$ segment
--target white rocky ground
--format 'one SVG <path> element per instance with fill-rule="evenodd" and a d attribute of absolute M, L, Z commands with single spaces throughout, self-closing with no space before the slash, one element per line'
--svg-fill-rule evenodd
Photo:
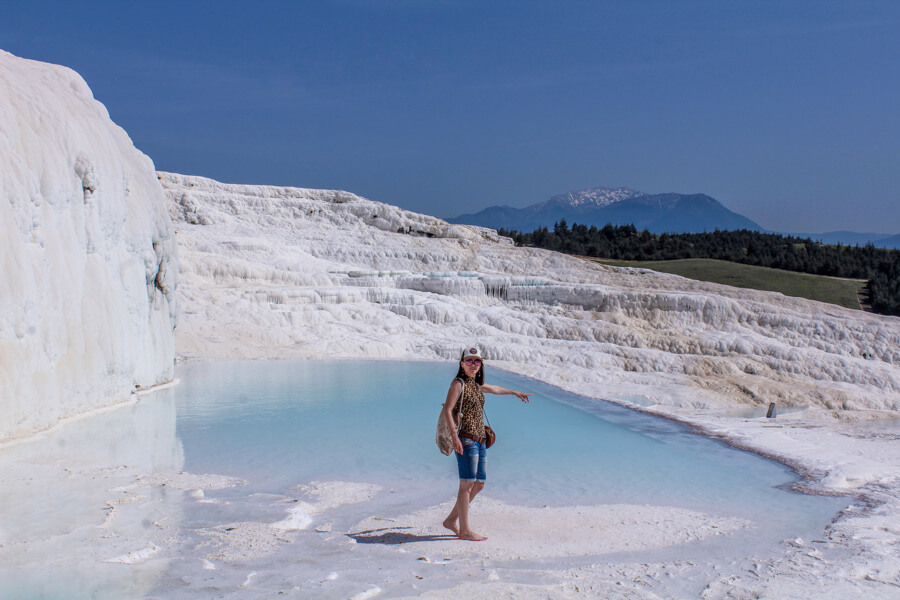
<path fill-rule="evenodd" d="M 176 321 L 177 251 L 163 196 L 151 159 L 136 150 L 125 132 L 114 124 L 78 73 L 64 67 L 19 58 L 0 50 L 0 307 L 0 441 L 50 426 L 59 419 L 128 398 L 136 386 L 148 387 L 173 378 L 174 339 L 172 331 Z"/>
<path fill-rule="evenodd" d="M 679 562 L 582 565 L 528 585 L 497 582 L 476 555 L 466 554 L 480 597 L 656 598 L 663 580 L 685 577 L 685 591 L 702 582 L 703 598 L 894 598 L 900 585 L 900 522 L 894 516 L 900 506 L 900 432 L 870 421 L 900 416 L 900 321 L 781 295 L 720 286 L 642 270 L 611 268 L 541 250 L 516 248 L 490 230 L 458 226 L 341 192 L 223 184 L 203 178 L 160 173 L 181 248 L 184 317 L 176 332 L 178 352 L 183 359 L 323 357 L 454 359 L 465 344 L 478 343 L 491 364 L 591 397 L 601 397 L 697 425 L 710 434 L 792 464 L 809 476 L 808 487 L 835 493 L 856 492 L 860 497 L 816 540 L 789 540 L 780 556 L 769 557 L 742 575 L 723 575 Z M 501 542 L 491 550 L 538 561 L 587 546 L 589 540 L 609 544 L 653 541 L 660 533 L 631 506 L 629 538 L 623 541 L 612 507 L 604 507 L 592 520 L 611 514 L 609 530 L 547 545 L 546 538 L 524 539 L 513 518 L 492 520 L 498 539 L 516 539 L 515 550 Z M 771 420 L 734 417 L 735 407 L 756 406 L 760 415 L 768 402 L 811 408 Z M 427 535 L 440 508 L 403 517 Z M 467 597 L 473 584 L 465 581 L 453 589 L 432 590 L 421 597 Z M 554 532 L 585 522 L 584 517 L 559 511 Z M 669 519 L 686 518 L 678 544 L 694 539 L 688 516 L 671 513 Z M 483 509 L 511 515 L 517 511 L 490 504 Z M 359 592 L 367 598 L 382 594 L 378 586 Z M 453 553 L 451 541 L 433 552 Z"/>

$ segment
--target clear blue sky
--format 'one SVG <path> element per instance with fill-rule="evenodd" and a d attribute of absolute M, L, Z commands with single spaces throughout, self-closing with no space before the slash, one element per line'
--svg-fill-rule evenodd
<path fill-rule="evenodd" d="M 706 193 L 771 230 L 817 232 L 843 229 L 900 234 L 900 2 L 685 1 L 575 2 L 385 0 L 316 2 L 4 1 L 0 20 L 0 47 L 19 56 L 67 65 L 80 73 L 112 116 L 161 170 L 208 176 L 222 181 L 346 189 L 372 199 L 439 216 L 453 216 L 495 204 L 526 206 L 566 191 L 598 186 L 625 186 L 647 192 Z"/>

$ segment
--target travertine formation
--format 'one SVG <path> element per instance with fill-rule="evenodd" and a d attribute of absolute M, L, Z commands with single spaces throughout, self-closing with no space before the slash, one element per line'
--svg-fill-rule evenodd
<path fill-rule="evenodd" d="M 181 248 L 185 317 L 176 334 L 179 353 L 186 358 L 239 358 L 334 357 L 452 359 L 470 342 L 482 345 L 490 362 L 588 396 L 642 397 L 644 402 L 683 407 L 736 403 L 762 406 L 769 402 L 825 408 L 843 419 L 858 416 L 857 411 L 900 411 L 900 320 L 772 293 L 737 289 L 644 270 L 613 268 L 547 251 L 515 247 L 492 230 L 456 225 L 342 192 L 261 186 L 227 185 L 203 178 L 160 173 Z"/>
<path fill-rule="evenodd" d="M 114 123 L 80 76 L 68 68 L 18 58 L 0 50 L 0 310 L 0 440 L 52 425 L 61 417 L 77 414 L 127 398 L 136 387 L 148 387 L 173 377 L 174 328 L 177 318 L 177 249 L 163 194 L 150 159 L 135 149 L 126 133 Z"/>

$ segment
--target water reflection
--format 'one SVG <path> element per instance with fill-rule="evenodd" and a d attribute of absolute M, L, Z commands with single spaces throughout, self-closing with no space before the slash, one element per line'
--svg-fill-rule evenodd
<path fill-rule="evenodd" d="M 418 485 L 451 491 L 456 472 L 454 459 L 439 455 L 434 445 L 434 423 L 455 370 L 453 364 L 333 361 L 279 362 L 272 361 L 185 365 L 178 418 L 188 471 L 215 472 L 246 479 L 257 492 L 281 493 L 300 482 L 337 479 L 395 485 L 402 489 Z M 524 406 L 512 396 L 488 396 L 486 411 L 500 437 L 489 458 L 488 489 L 492 496 L 519 504 L 627 503 L 660 504 L 760 518 L 783 524 L 823 519 L 835 512 L 835 500 L 794 494 L 779 487 L 792 482 L 796 476 L 784 466 L 690 432 L 685 426 L 606 403 L 568 394 L 556 388 L 495 370 L 489 373 L 488 382 L 536 393 L 531 403 Z"/>
<path fill-rule="evenodd" d="M 173 389 L 164 389 L 141 397 L 137 402 L 83 418 L 73 419 L 46 433 L 3 448 L 0 453 L 0 593 L 3 598 L 120 598 L 144 595 L 167 566 L 162 552 L 157 560 L 141 560 L 140 564 L 126 566 L 109 560 L 126 561 L 130 552 L 162 547 L 166 531 L 158 523 L 177 528 L 180 517 L 180 495 L 164 495 L 150 486 L 133 487 L 138 478 L 159 470 L 176 471 L 183 467 L 183 450 L 175 435 L 175 394 Z"/>
<path fill-rule="evenodd" d="M 67 423 L 51 433 L 0 450 L 0 598 L 126 598 L 152 595 L 206 598 L 228 589 L 241 598 L 241 586 L 251 572 L 301 583 L 336 569 L 333 558 L 340 554 L 349 581 L 372 571 L 369 554 L 354 552 L 341 532 L 374 515 L 392 517 L 435 506 L 451 499 L 456 487 L 455 461 L 438 453 L 434 443 L 435 420 L 455 371 L 454 364 L 328 361 L 190 363 L 179 367 L 180 385 L 144 397 L 135 404 Z M 837 510 L 841 500 L 798 495 L 776 487 L 793 479 L 785 467 L 694 434 L 677 424 L 567 393 L 545 385 L 493 370 L 487 381 L 535 393 L 528 406 L 509 396 L 489 396 L 487 411 L 500 437 L 490 456 L 487 497 L 523 506 L 620 503 L 686 507 L 755 521 L 754 529 L 721 540 L 729 559 L 739 560 L 748 544 L 770 543 L 819 531 Z M 220 559 L 202 532 L 245 529 L 274 535 L 270 525 L 285 519 L 298 500 L 297 486 L 315 481 L 370 483 L 380 491 L 369 501 L 351 502 L 327 510 L 327 534 L 291 537 L 272 555 L 247 564 Z M 140 478 L 156 473 L 180 471 L 236 477 L 248 481 L 246 486 L 191 492 L 193 485 L 148 483 Z"/>

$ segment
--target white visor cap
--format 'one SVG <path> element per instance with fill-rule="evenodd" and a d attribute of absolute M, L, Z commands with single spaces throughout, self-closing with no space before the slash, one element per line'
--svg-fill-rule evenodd
<path fill-rule="evenodd" d="M 473 346 L 466 349 L 461 360 L 476 358 L 482 360 L 483 360 L 480 351 L 477 347 Z"/>

